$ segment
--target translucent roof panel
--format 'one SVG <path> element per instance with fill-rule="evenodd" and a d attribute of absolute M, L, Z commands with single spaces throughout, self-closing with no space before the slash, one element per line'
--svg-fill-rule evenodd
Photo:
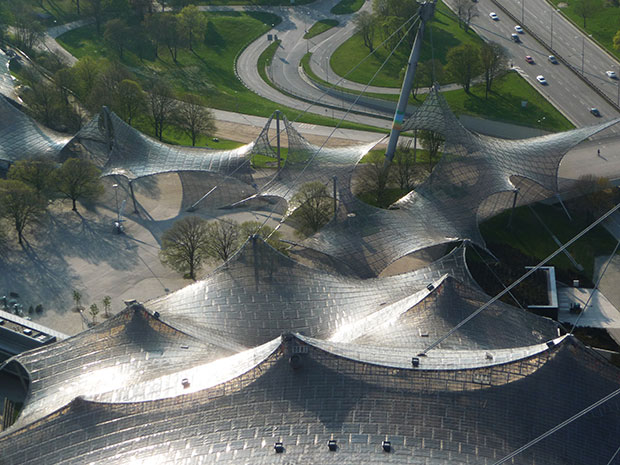
<path fill-rule="evenodd" d="M 11 162 L 23 159 L 40 158 L 56 159 L 59 153 L 71 137 L 64 136 L 38 125 L 35 121 L 12 105 L 5 97 L 0 95 L 0 160 Z"/>
<path fill-rule="evenodd" d="M 504 358 L 504 363 L 481 362 L 479 367 L 452 370 L 405 367 L 401 353 L 344 352 L 337 346 L 290 335 L 274 345 L 267 344 L 233 366 L 238 375 L 209 388 L 193 392 L 190 378 L 186 394 L 171 398 L 137 403 L 104 403 L 77 399 L 68 406 L 26 428 L 13 429 L 0 435 L 3 465 L 40 464 L 195 464 L 250 463 L 259 465 L 276 463 L 367 464 L 397 463 L 439 465 L 462 463 L 492 463 L 619 388 L 619 370 L 568 336 L 550 348 L 539 345 Z M 616 398 L 575 421 L 515 457 L 512 464 L 577 465 L 607 463 L 617 449 L 620 432 L 620 399 Z M 336 440 L 337 452 L 328 451 L 327 440 Z M 277 441 L 283 446 L 281 455 L 273 449 Z M 390 441 L 389 453 L 383 450 L 383 441 Z M 445 353 L 446 359 L 453 359 L 455 354 Z"/>

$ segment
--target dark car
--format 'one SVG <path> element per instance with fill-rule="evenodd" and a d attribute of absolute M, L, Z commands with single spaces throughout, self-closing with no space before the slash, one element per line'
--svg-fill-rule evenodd
<path fill-rule="evenodd" d="M 591 112 L 594 116 L 599 117 L 601 116 L 600 112 L 597 108 L 593 107 L 591 108 L 590 109 L 590 114 Z"/>

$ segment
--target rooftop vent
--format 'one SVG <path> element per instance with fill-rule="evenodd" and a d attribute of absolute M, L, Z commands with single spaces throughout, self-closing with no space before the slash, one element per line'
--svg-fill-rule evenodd
<path fill-rule="evenodd" d="M 276 453 L 283 453 L 284 451 L 285 450 L 282 442 L 276 442 L 274 445 L 274 449 Z"/>
<path fill-rule="evenodd" d="M 419 367 L 420 361 L 421 360 L 417 357 L 412 357 L 411 363 L 412 361 L 412 366 L 415 368 Z"/>
<path fill-rule="evenodd" d="M 289 359 L 289 363 L 291 367 L 295 370 L 301 369 L 302 365 L 302 358 L 300 354 L 293 354 Z"/>
<path fill-rule="evenodd" d="M 384 451 L 388 453 L 391 452 L 391 442 L 386 440 L 382 441 L 382 447 Z"/>
<path fill-rule="evenodd" d="M 491 362 L 494 358 L 493 354 L 489 352 L 486 352 L 486 358 L 487 360 L 491 360 Z"/>
<path fill-rule="evenodd" d="M 546 343 L 546 344 L 549 349 L 553 348 L 555 346 L 555 342 L 552 340 L 551 340 Z"/>
<path fill-rule="evenodd" d="M 328 445 L 329 452 L 330 451 L 336 451 L 338 447 L 337 444 L 336 440 L 332 440 L 334 439 L 330 440 L 329 440 L 327 445 Z"/>
<path fill-rule="evenodd" d="M 185 389 L 189 387 L 190 385 L 189 379 L 187 378 L 183 378 L 182 380 L 182 384 Z"/>
<path fill-rule="evenodd" d="M 434 288 L 434 283 L 433 285 L 432 283 L 428 285 L 427 288 L 428 291 L 432 291 Z"/>
<path fill-rule="evenodd" d="M 160 317 L 160 313 L 156 311 L 157 312 L 154 312 L 153 316 L 155 319 L 159 319 Z"/>

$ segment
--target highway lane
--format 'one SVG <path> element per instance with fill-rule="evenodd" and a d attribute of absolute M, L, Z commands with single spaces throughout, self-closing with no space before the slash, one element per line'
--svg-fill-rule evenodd
<path fill-rule="evenodd" d="M 551 53 L 539 42 L 529 34 L 526 29 L 525 34 L 519 34 L 520 42 L 516 44 L 511 38 L 511 34 L 515 33 L 514 27 L 518 24 L 505 14 L 490 0 L 479 0 L 478 7 L 480 14 L 473 22 L 474 29 L 482 37 L 489 41 L 496 42 L 505 47 L 509 54 L 514 67 L 537 91 L 547 99 L 578 127 L 594 124 L 602 120 L 612 119 L 620 116 L 618 111 L 586 84 L 578 76 L 562 63 L 554 64 L 549 61 L 548 57 Z M 607 130 L 597 137 L 605 137 L 610 134 L 620 134 L 620 128 L 616 127 Z M 542 85 L 535 80 L 537 75 L 544 75 L 548 85 Z M 597 107 L 601 113 L 600 119 L 588 111 L 592 107 Z M 492 11 L 498 14 L 500 20 L 494 21 L 488 16 Z M 534 64 L 530 64 L 525 61 L 526 54 L 534 57 Z M 536 125 L 538 121 L 532 121 L 531 125 Z"/>
<path fill-rule="evenodd" d="M 540 37 L 556 54 L 561 56 L 575 69 L 581 73 L 582 69 L 585 77 L 608 96 L 615 103 L 620 106 L 620 80 L 609 79 L 605 73 L 609 70 L 615 71 L 620 77 L 620 63 L 611 55 L 600 47 L 585 34 L 564 17 L 561 13 L 545 0 L 497 0 L 500 5 L 519 19 L 523 17 L 524 26 Z"/>

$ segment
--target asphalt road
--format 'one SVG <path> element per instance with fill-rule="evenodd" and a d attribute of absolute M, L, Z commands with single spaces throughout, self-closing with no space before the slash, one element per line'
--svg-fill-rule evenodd
<path fill-rule="evenodd" d="M 517 23 L 504 13 L 490 0 L 479 0 L 478 7 L 480 15 L 473 22 L 474 28 L 479 35 L 487 40 L 498 43 L 506 49 L 511 57 L 511 61 L 516 70 L 536 89 L 578 127 L 595 124 L 600 121 L 619 117 L 620 113 L 602 97 L 591 88 L 576 74 L 563 63 L 553 64 L 547 59 L 551 52 L 528 33 L 527 24 L 524 34 L 519 34 L 520 42 L 516 44 L 510 36 L 515 32 L 514 28 Z M 600 137 L 606 137 L 612 134 L 620 135 L 620 127 L 616 127 L 606 130 Z M 599 109 L 601 117 L 593 116 L 589 110 L 592 106 Z M 539 75 L 543 75 L 547 82 L 546 86 L 541 84 L 535 78 Z M 496 12 L 500 20 L 494 21 L 488 16 L 490 12 Z M 534 64 L 530 64 L 525 61 L 526 55 L 533 56 Z M 524 0 L 533 4 L 537 0 Z M 536 125 L 537 121 L 532 121 L 531 125 Z M 510 8 L 515 9 L 513 1 Z M 577 40 L 581 47 L 581 39 Z"/>

